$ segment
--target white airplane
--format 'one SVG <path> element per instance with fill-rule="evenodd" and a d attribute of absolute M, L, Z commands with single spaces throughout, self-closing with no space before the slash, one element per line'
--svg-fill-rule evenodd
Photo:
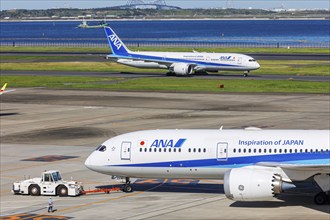
<path fill-rule="evenodd" d="M 248 73 L 252 70 L 260 69 L 260 66 L 254 58 L 246 55 L 234 53 L 215 53 L 195 52 L 197 51 L 186 53 L 188 52 L 133 52 L 128 49 L 116 34 L 109 26 L 104 28 L 112 53 L 112 54 L 106 56 L 106 58 L 121 64 L 141 68 L 164 69 L 168 69 L 170 73 L 179 76 L 187 76 L 199 71 L 203 71 L 216 72 L 220 70 L 229 70 L 244 71 L 244 76 L 248 76 Z"/>
<path fill-rule="evenodd" d="M 224 188 L 226 196 L 230 199 L 238 201 L 253 201 L 270 199 L 288 189 L 295 187 L 294 181 L 315 181 L 322 191 L 315 195 L 314 199 L 316 204 L 322 204 L 329 202 L 330 196 L 330 130 L 264 130 L 253 128 L 243 130 L 157 130 L 141 131 L 124 134 L 110 139 L 99 146 L 85 161 L 86 167 L 97 172 L 126 179 L 126 183 L 122 189 L 126 192 L 131 192 L 130 177 L 137 178 L 184 178 L 207 179 L 224 179 Z"/>
<path fill-rule="evenodd" d="M 0 95 L 5 94 L 3 93 L 8 93 L 16 90 L 12 89 L 14 90 L 5 90 L 7 85 L 7 83 L 5 83 L 1 89 L 0 91 Z"/>

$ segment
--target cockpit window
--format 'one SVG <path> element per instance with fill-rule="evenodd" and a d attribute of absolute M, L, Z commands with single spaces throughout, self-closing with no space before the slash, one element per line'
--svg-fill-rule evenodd
<path fill-rule="evenodd" d="M 254 59 L 249 59 L 249 62 L 256 62 L 256 60 Z"/>
<path fill-rule="evenodd" d="M 97 147 L 96 150 L 97 151 L 105 152 L 104 151 L 106 150 L 106 146 L 105 145 L 101 145 Z"/>

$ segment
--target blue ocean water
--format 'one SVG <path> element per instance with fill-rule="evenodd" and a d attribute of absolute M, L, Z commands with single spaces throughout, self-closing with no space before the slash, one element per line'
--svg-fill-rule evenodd
<path fill-rule="evenodd" d="M 111 21 L 110 25 L 123 40 L 128 43 L 145 42 L 183 42 L 246 43 L 267 44 L 278 43 L 290 45 L 318 44 L 330 45 L 330 20 L 162 20 L 158 21 Z M 107 43 L 103 29 L 81 29 L 75 28 L 81 21 L 46 21 L 44 22 L 0 22 L 1 37 L 0 42 L 33 42 L 37 41 L 50 42 L 72 42 Z M 98 23 L 90 21 L 89 24 Z"/>

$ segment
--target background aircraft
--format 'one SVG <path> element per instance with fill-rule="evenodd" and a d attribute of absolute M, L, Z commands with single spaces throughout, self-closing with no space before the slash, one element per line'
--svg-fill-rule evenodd
<path fill-rule="evenodd" d="M 329 144 L 330 136 L 330 130 L 260 130 L 255 129 L 235 130 L 196 130 L 159 130 L 141 131 L 124 134 L 110 139 L 102 144 L 86 159 L 85 164 L 88 168 L 94 171 L 127 179 L 123 189 L 127 192 L 131 192 L 130 177 L 139 178 L 185 178 L 208 179 L 224 179 L 224 187 L 226 196 L 231 199 L 239 201 L 247 201 L 266 200 L 296 186 L 293 184 L 297 181 L 315 181 L 320 188 L 320 193 L 316 194 L 314 199 L 317 204 L 324 204 L 329 201 L 330 179 L 330 148 Z"/>
<path fill-rule="evenodd" d="M 260 66 L 254 58 L 243 54 L 231 53 L 218 53 L 192 52 L 133 52 L 128 49 L 116 34 L 109 26 L 104 28 L 112 53 L 106 57 L 106 58 L 121 64 L 141 68 L 168 69 L 173 74 L 180 76 L 185 76 L 193 74 L 194 72 L 203 71 L 216 72 L 220 70 L 229 70 L 244 71 L 244 76 L 248 76 L 249 71 L 258 69 Z"/>
<path fill-rule="evenodd" d="M 77 26 L 77 28 L 101 28 L 106 27 L 108 26 L 108 22 L 107 24 L 105 20 L 104 20 L 98 24 L 96 25 L 90 25 L 83 19 L 82 23 Z"/>

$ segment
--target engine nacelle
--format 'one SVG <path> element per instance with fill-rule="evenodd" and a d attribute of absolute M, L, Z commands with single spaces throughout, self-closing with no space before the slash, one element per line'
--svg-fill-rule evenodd
<path fill-rule="evenodd" d="M 237 201 L 255 201 L 270 200 L 276 195 L 281 193 L 285 190 L 296 187 L 292 183 L 288 183 L 283 181 L 281 175 L 276 173 L 276 170 L 250 166 L 251 167 L 247 167 L 232 169 L 226 172 L 224 178 L 224 187 L 225 193 L 227 198 Z"/>
<path fill-rule="evenodd" d="M 177 75 L 191 75 L 193 72 L 194 66 L 190 64 L 184 63 L 175 63 L 171 66 L 170 70 L 176 74 Z"/>

